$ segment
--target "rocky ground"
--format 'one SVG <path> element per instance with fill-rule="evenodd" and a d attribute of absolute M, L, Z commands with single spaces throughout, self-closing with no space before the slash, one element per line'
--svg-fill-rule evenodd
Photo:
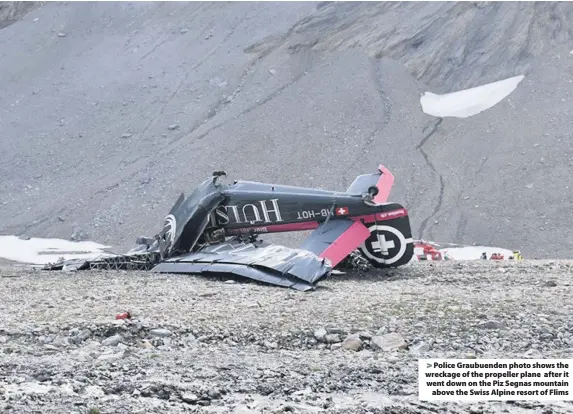
<path fill-rule="evenodd" d="M 573 406 L 568 402 L 540 403 L 531 402 L 458 404 L 418 402 L 417 359 L 427 357 L 472 358 L 572 358 L 573 348 L 572 261 L 525 261 L 512 263 L 421 263 L 384 274 L 374 272 L 336 276 L 320 284 L 317 290 L 307 293 L 244 282 L 132 272 L 103 272 L 79 273 L 45 272 L 6 266 L 0 269 L 0 411 L 4 413 L 61 412 L 90 413 L 162 413 L 166 412 L 247 413 L 253 412 L 408 413 L 431 412 L 487 413 L 494 412 L 528 413 L 571 412 Z M 116 314 L 130 311 L 132 320 L 115 320 Z"/>

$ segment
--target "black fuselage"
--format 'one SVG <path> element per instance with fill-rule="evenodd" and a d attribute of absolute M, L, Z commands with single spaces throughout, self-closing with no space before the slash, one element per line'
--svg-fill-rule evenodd
<path fill-rule="evenodd" d="M 317 255 L 324 254 L 332 261 L 338 263 L 356 247 L 376 267 L 405 264 L 413 253 L 411 230 L 407 210 L 401 204 L 385 202 L 393 180 L 389 173 L 384 174 L 381 167 L 381 174 L 367 174 L 358 176 L 345 192 L 244 181 L 237 181 L 231 185 L 219 184 L 217 175 L 201 184 L 186 198 L 182 193 L 165 218 L 163 228 L 156 238 L 162 258 L 167 258 L 190 251 L 198 251 L 206 245 L 220 244 L 227 238 L 239 235 L 249 237 L 264 233 L 290 232 L 318 229 L 318 233 L 313 232 L 300 247 Z"/>
<path fill-rule="evenodd" d="M 282 186 L 251 182 L 238 182 L 223 190 L 224 200 L 211 215 L 209 227 L 214 228 L 224 229 L 226 235 L 249 233 L 253 234 L 308 230 L 314 229 L 327 220 L 346 219 L 361 220 L 367 222 L 376 221 L 376 214 L 383 214 L 402 209 L 400 205 L 393 203 L 389 203 L 378 205 L 368 205 L 360 195 L 352 195 L 347 193 L 288 186 Z"/>

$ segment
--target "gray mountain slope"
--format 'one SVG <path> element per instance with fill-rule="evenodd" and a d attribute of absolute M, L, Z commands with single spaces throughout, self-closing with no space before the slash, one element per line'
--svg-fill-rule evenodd
<path fill-rule="evenodd" d="M 153 234 L 161 227 L 162 219 L 181 191 L 188 192 L 214 170 L 225 169 L 231 178 L 261 180 L 344 190 L 356 175 L 374 170 L 382 162 L 397 176 L 392 198 L 408 207 L 416 236 L 447 242 L 491 244 L 520 249 L 529 257 L 568 257 L 571 245 L 567 233 L 573 222 L 569 184 L 573 158 L 570 141 L 573 84 L 571 74 L 573 5 L 562 3 L 102 3 L 47 3 L 0 31 L 0 143 L 1 233 L 68 238 L 78 227 L 88 232 L 91 239 L 125 249 L 130 247 L 137 236 Z M 468 119 L 438 119 L 423 113 L 418 99 L 425 90 L 441 94 L 521 74 L 527 76 L 510 96 L 489 110 Z M 299 242 L 301 235 L 281 237 L 287 243 Z"/>
<path fill-rule="evenodd" d="M 6 27 L 22 18 L 24 16 L 31 10 L 39 5 L 38 2 L 27 1 L 25 2 L 20 1 L 18 2 L 0 2 L 0 29 Z"/>

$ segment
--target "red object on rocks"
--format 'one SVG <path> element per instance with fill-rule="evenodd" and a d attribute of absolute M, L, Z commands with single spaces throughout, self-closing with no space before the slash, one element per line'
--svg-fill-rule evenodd
<path fill-rule="evenodd" d="M 418 259 L 419 260 L 443 260 L 442 253 L 438 250 L 431 244 L 421 240 L 414 242 L 414 252 Z"/>
<path fill-rule="evenodd" d="M 125 319 L 131 319 L 131 314 L 129 312 L 126 312 L 118 314 L 115 317 L 116 320 Z"/>

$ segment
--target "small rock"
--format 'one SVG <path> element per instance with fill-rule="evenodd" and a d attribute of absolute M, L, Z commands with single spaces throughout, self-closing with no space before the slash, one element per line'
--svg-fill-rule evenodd
<path fill-rule="evenodd" d="M 411 348 L 411 352 L 415 354 L 421 354 L 429 352 L 430 348 L 430 347 L 428 344 L 424 343 L 420 343 Z"/>
<path fill-rule="evenodd" d="M 271 75 L 275 75 L 276 74 L 276 70 L 274 69 L 269 69 L 269 71 Z"/>
<path fill-rule="evenodd" d="M 377 350 L 388 351 L 396 350 L 401 349 L 407 349 L 408 345 L 402 336 L 396 333 L 391 333 L 383 335 L 372 337 L 371 342 L 372 347 Z"/>
<path fill-rule="evenodd" d="M 102 345 L 107 346 L 117 346 L 122 340 L 122 336 L 118 334 L 117 334 L 107 338 L 103 341 L 102 340 Z"/>
<path fill-rule="evenodd" d="M 342 348 L 342 344 L 340 343 L 333 343 L 330 347 L 331 350 L 337 350 Z"/>
<path fill-rule="evenodd" d="M 189 32 L 189 29 L 185 28 L 181 28 L 180 31 L 181 34 L 185 34 L 185 33 Z"/>
<path fill-rule="evenodd" d="M 151 336 L 160 337 L 167 337 L 172 335 L 172 333 L 170 330 L 162 328 L 155 328 L 157 329 L 153 329 L 149 332 Z"/>
<path fill-rule="evenodd" d="M 143 340 L 143 341 L 139 343 L 139 346 L 144 349 L 151 349 L 153 348 L 153 344 L 150 342 L 146 340 Z"/>
<path fill-rule="evenodd" d="M 62 347 L 69 345 L 69 341 L 67 337 L 57 336 L 52 342 L 52 344 L 53 346 Z"/>
<path fill-rule="evenodd" d="M 200 398 L 196 395 L 192 393 L 183 393 L 181 396 L 181 400 L 186 403 L 191 404 L 196 404 L 199 399 Z"/>
<path fill-rule="evenodd" d="M 370 340 L 372 337 L 373 336 L 371 332 L 367 331 L 361 331 L 357 333 L 359 334 L 360 339 L 365 340 Z"/>
<path fill-rule="evenodd" d="M 91 397 L 103 397 L 105 394 L 102 388 L 98 386 L 92 385 L 85 387 L 84 393 L 86 396 Z"/>
<path fill-rule="evenodd" d="M 63 394 L 70 395 L 75 395 L 75 393 L 71 385 L 67 384 L 62 384 L 60 387 L 60 389 Z"/>
<path fill-rule="evenodd" d="M 124 355 L 124 352 L 123 351 L 119 352 L 110 354 L 103 354 L 98 357 L 97 360 L 102 361 L 112 361 L 121 359 Z"/>
<path fill-rule="evenodd" d="M 346 350 L 353 351 L 357 351 L 361 348 L 362 344 L 362 342 L 358 334 L 353 334 L 355 335 L 349 335 L 342 343 L 342 347 Z"/>
<path fill-rule="evenodd" d="M 76 228 L 72 234 L 71 236 L 71 240 L 74 241 L 83 241 L 87 240 L 89 236 L 88 235 L 86 232 L 79 228 Z"/>
<path fill-rule="evenodd" d="M 92 332 L 88 329 L 84 329 L 77 335 L 70 338 L 70 341 L 75 344 L 77 344 L 81 343 L 89 338 L 92 334 Z"/>
<path fill-rule="evenodd" d="M 58 32 L 57 35 L 59 37 L 66 37 L 67 34 L 64 32 Z"/>
<path fill-rule="evenodd" d="M 330 343 L 330 344 L 342 342 L 339 334 L 328 334 L 326 335 L 325 335 L 324 339 L 326 343 Z"/>
<path fill-rule="evenodd" d="M 51 337 L 42 335 L 42 336 L 39 337 L 38 340 L 41 344 L 47 344 L 51 342 L 52 340 L 52 338 Z"/>
<path fill-rule="evenodd" d="M 125 138 L 124 139 L 132 137 L 132 133 L 125 133 L 121 135 L 121 138 Z"/>
<path fill-rule="evenodd" d="M 504 328 L 502 324 L 498 322 L 493 320 L 488 320 L 490 321 L 487 321 L 478 325 L 479 328 L 486 329 L 502 329 Z"/>
<path fill-rule="evenodd" d="M 545 288 L 546 287 L 556 287 L 557 285 L 558 284 L 554 281 L 551 280 L 544 283 Z"/>
<path fill-rule="evenodd" d="M 172 124 L 168 126 L 168 130 L 175 130 L 179 128 L 179 125 L 177 124 Z"/>
<path fill-rule="evenodd" d="M 214 388 L 212 389 L 211 389 L 207 392 L 208 396 L 212 399 L 217 399 L 221 396 L 221 392 L 218 389 Z"/>
<path fill-rule="evenodd" d="M 314 338 L 320 342 L 324 342 L 327 334 L 327 332 L 325 328 L 319 328 L 314 331 Z"/>

